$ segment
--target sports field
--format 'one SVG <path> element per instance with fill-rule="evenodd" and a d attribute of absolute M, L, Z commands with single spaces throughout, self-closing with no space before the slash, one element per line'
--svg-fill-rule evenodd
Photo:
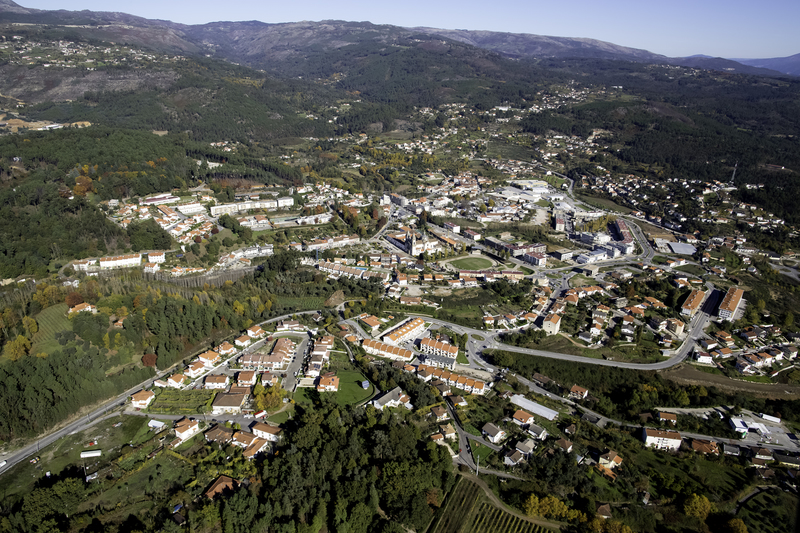
<path fill-rule="evenodd" d="M 494 264 L 488 259 L 479 257 L 467 257 L 465 258 L 452 261 L 449 263 L 458 269 L 467 270 L 477 270 L 489 268 Z"/>

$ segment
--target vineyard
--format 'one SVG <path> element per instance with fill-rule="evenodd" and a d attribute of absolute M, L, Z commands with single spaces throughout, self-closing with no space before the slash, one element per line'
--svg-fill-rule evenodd
<path fill-rule="evenodd" d="M 532 523 L 497 507 L 489 501 L 481 488 L 471 481 L 459 477 L 459 482 L 447 499 L 447 503 L 440 516 L 438 522 L 431 528 L 432 533 L 545 533 L 551 530 Z"/>
<path fill-rule="evenodd" d="M 151 413 L 185 415 L 196 414 L 211 411 L 211 403 L 215 395 L 214 391 L 202 390 L 181 390 L 163 389 L 157 396 L 147 411 Z"/>

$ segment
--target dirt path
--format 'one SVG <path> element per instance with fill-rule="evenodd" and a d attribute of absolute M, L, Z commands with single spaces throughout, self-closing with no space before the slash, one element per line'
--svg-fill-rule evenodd
<path fill-rule="evenodd" d="M 760 383 L 736 380 L 717 374 L 706 373 L 686 365 L 682 365 L 676 368 L 664 371 L 662 375 L 666 378 L 681 384 L 700 385 L 709 385 L 718 387 L 727 391 L 742 391 L 769 398 L 800 398 L 800 386 L 796 385 Z"/>
<path fill-rule="evenodd" d="M 552 529 L 560 530 L 562 526 L 560 523 L 548 521 L 543 519 L 537 519 L 529 517 L 509 507 L 500 500 L 497 497 L 483 480 L 473 474 L 465 472 L 459 472 L 460 475 L 481 487 L 487 497 L 493 505 L 514 516 L 533 524 Z"/>

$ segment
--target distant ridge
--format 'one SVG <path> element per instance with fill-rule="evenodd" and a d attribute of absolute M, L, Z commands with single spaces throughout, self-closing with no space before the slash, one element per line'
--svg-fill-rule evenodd
<path fill-rule="evenodd" d="M 422 34 L 466 44 L 514 59 L 530 58 L 535 59 L 563 58 L 603 59 L 677 65 L 713 70 L 765 76 L 800 75 L 800 54 L 785 58 L 737 61 L 700 55 L 683 58 L 672 58 L 647 51 L 589 38 L 574 38 L 500 32 L 419 27 L 406 28 L 397 26 L 334 20 L 273 24 L 256 21 L 218 22 L 200 25 L 187 25 L 115 12 L 106 12 L 28 9 L 11 0 L 0 0 L 0 23 L 19 22 L 48 25 L 78 25 L 83 35 L 97 39 L 146 46 L 170 52 L 208 55 L 278 72 L 288 64 L 297 65 L 296 60 L 321 56 L 330 51 L 365 42 L 391 44 Z"/>

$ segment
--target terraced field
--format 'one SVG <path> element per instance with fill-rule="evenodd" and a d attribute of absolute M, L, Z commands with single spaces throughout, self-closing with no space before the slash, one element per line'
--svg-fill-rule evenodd
<path fill-rule="evenodd" d="M 552 530 L 530 522 L 494 505 L 486 496 L 482 488 L 472 481 L 460 477 L 457 485 L 448 497 L 445 507 L 434 526 L 429 530 L 433 533 L 544 533 Z"/>

